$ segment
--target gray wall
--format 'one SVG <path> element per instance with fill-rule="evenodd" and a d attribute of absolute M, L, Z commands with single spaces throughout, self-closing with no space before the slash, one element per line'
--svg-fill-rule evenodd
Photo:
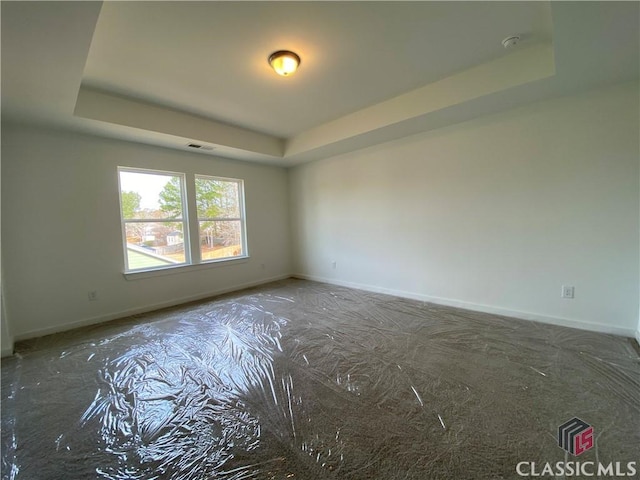
<path fill-rule="evenodd" d="M 3 124 L 2 134 L 2 297 L 11 333 L 20 339 L 100 321 L 287 276 L 293 272 L 302 276 L 476 309 L 633 336 L 638 329 L 640 233 L 638 83 L 542 102 L 288 170 L 82 135 Z M 241 263 L 190 270 L 183 273 L 128 280 L 124 276 L 116 172 L 117 165 L 244 178 L 245 184 L 250 260 Z M 576 299 L 560 299 L 560 286 L 576 285 Z M 98 290 L 99 301 L 88 302 L 87 291 Z"/>
<path fill-rule="evenodd" d="M 34 336 L 122 316 L 128 313 L 150 309 L 287 276 L 290 272 L 290 232 L 288 202 L 288 175 L 286 169 L 214 158 L 210 156 L 110 140 L 76 134 L 30 129 L 4 124 L 2 131 L 2 235 L 5 305 L 11 333 L 18 339 Z M 240 178 L 245 182 L 249 261 L 197 268 L 180 273 L 128 280 L 123 276 L 124 262 L 119 212 L 117 170 L 118 165 Z M 98 290 L 99 300 L 90 302 L 87 294 L 88 290 Z"/>
<path fill-rule="evenodd" d="M 295 272 L 301 276 L 492 312 L 633 336 L 638 324 L 639 161 L 638 83 L 633 83 L 543 102 L 294 168 L 291 179 L 291 199 Z M 574 285 L 575 300 L 560 299 L 561 285 Z"/>

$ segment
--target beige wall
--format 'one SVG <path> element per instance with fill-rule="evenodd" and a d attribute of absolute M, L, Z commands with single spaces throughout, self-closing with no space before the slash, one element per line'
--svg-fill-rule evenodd
<path fill-rule="evenodd" d="M 633 336 L 637 327 L 639 282 L 639 154 L 638 83 L 550 100 L 355 152 L 295 167 L 291 175 L 291 201 L 295 272 L 306 277 L 493 312 Z M 575 285 L 575 300 L 560 299 L 561 285 Z"/>
<path fill-rule="evenodd" d="M 5 305 L 11 331 L 19 339 L 122 316 L 128 313 L 179 302 L 286 276 L 290 273 L 288 191 L 288 175 L 286 169 L 220 159 L 200 154 L 183 152 L 69 133 L 27 129 L 3 124 L 2 135 L 2 235 Z M 246 210 L 250 259 L 246 262 L 200 269 L 183 273 L 128 280 L 122 274 L 124 264 L 119 211 L 117 173 L 118 165 L 240 178 L 245 180 Z M 99 300 L 90 302 L 87 294 L 88 290 L 98 290 Z"/>

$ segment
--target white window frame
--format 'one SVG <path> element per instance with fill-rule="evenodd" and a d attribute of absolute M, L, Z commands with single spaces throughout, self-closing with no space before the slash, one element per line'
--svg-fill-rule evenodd
<path fill-rule="evenodd" d="M 208 175 L 124 166 L 117 166 L 118 186 L 118 197 L 123 251 L 124 255 L 124 277 L 129 280 L 173 273 L 179 273 L 187 270 L 226 265 L 245 262 L 249 260 L 246 220 L 244 189 L 244 180 L 240 179 Z M 169 176 L 176 176 L 181 179 L 180 183 L 182 203 L 182 218 L 174 222 L 182 222 L 184 239 L 185 262 L 172 265 L 152 267 L 133 270 L 129 269 L 127 246 L 126 223 L 165 223 L 169 219 L 124 219 L 122 204 L 122 189 L 120 177 L 120 172 L 126 172 L 150 174 Z M 229 218 L 221 217 L 200 219 L 198 215 L 195 182 L 196 178 L 208 179 L 229 182 L 235 182 L 238 186 L 239 218 Z M 242 255 L 206 260 L 202 260 L 201 256 L 200 235 L 200 221 L 240 221 Z"/>
<path fill-rule="evenodd" d="M 207 175 L 197 173 L 194 177 L 194 184 L 197 179 L 219 181 L 233 183 L 237 183 L 239 217 L 210 217 L 200 218 L 196 209 L 195 213 L 198 233 L 198 254 L 201 263 L 213 263 L 248 257 L 246 231 L 246 219 L 244 201 L 244 181 L 240 179 Z M 240 221 L 240 232 L 242 251 L 240 255 L 229 257 L 206 260 L 201 259 L 201 250 L 200 237 L 201 239 L 200 222 L 207 221 Z"/>

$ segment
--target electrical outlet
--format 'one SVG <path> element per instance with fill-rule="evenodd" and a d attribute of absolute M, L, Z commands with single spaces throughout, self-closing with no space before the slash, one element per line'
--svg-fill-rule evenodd
<path fill-rule="evenodd" d="M 337 263 L 334 259 L 334 261 L 332 261 L 332 268 L 335 269 L 337 268 Z"/>
<path fill-rule="evenodd" d="M 88 292 L 88 297 L 89 301 L 96 301 L 98 298 L 98 292 L 95 290 Z"/>
<path fill-rule="evenodd" d="M 563 285 L 562 287 L 561 296 L 562 298 L 573 299 L 574 297 L 575 292 L 575 288 L 576 287 L 572 286 Z"/>
<path fill-rule="evenodd" d="M 260 266 L 262 270 L 266 270 L 266 265 L 265 263 L 261 263 Z"/>

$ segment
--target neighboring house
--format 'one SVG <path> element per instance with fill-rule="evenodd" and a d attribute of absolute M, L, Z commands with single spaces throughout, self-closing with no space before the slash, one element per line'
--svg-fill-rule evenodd
<path fill-rule="evenodd" d="M 182 232 L 176 231 L 174 231 L 167 234 L 166 239 L 167 245 L 171 246 L 172 245 L 182 244 L 184 241 L 183 237 Z"/>

